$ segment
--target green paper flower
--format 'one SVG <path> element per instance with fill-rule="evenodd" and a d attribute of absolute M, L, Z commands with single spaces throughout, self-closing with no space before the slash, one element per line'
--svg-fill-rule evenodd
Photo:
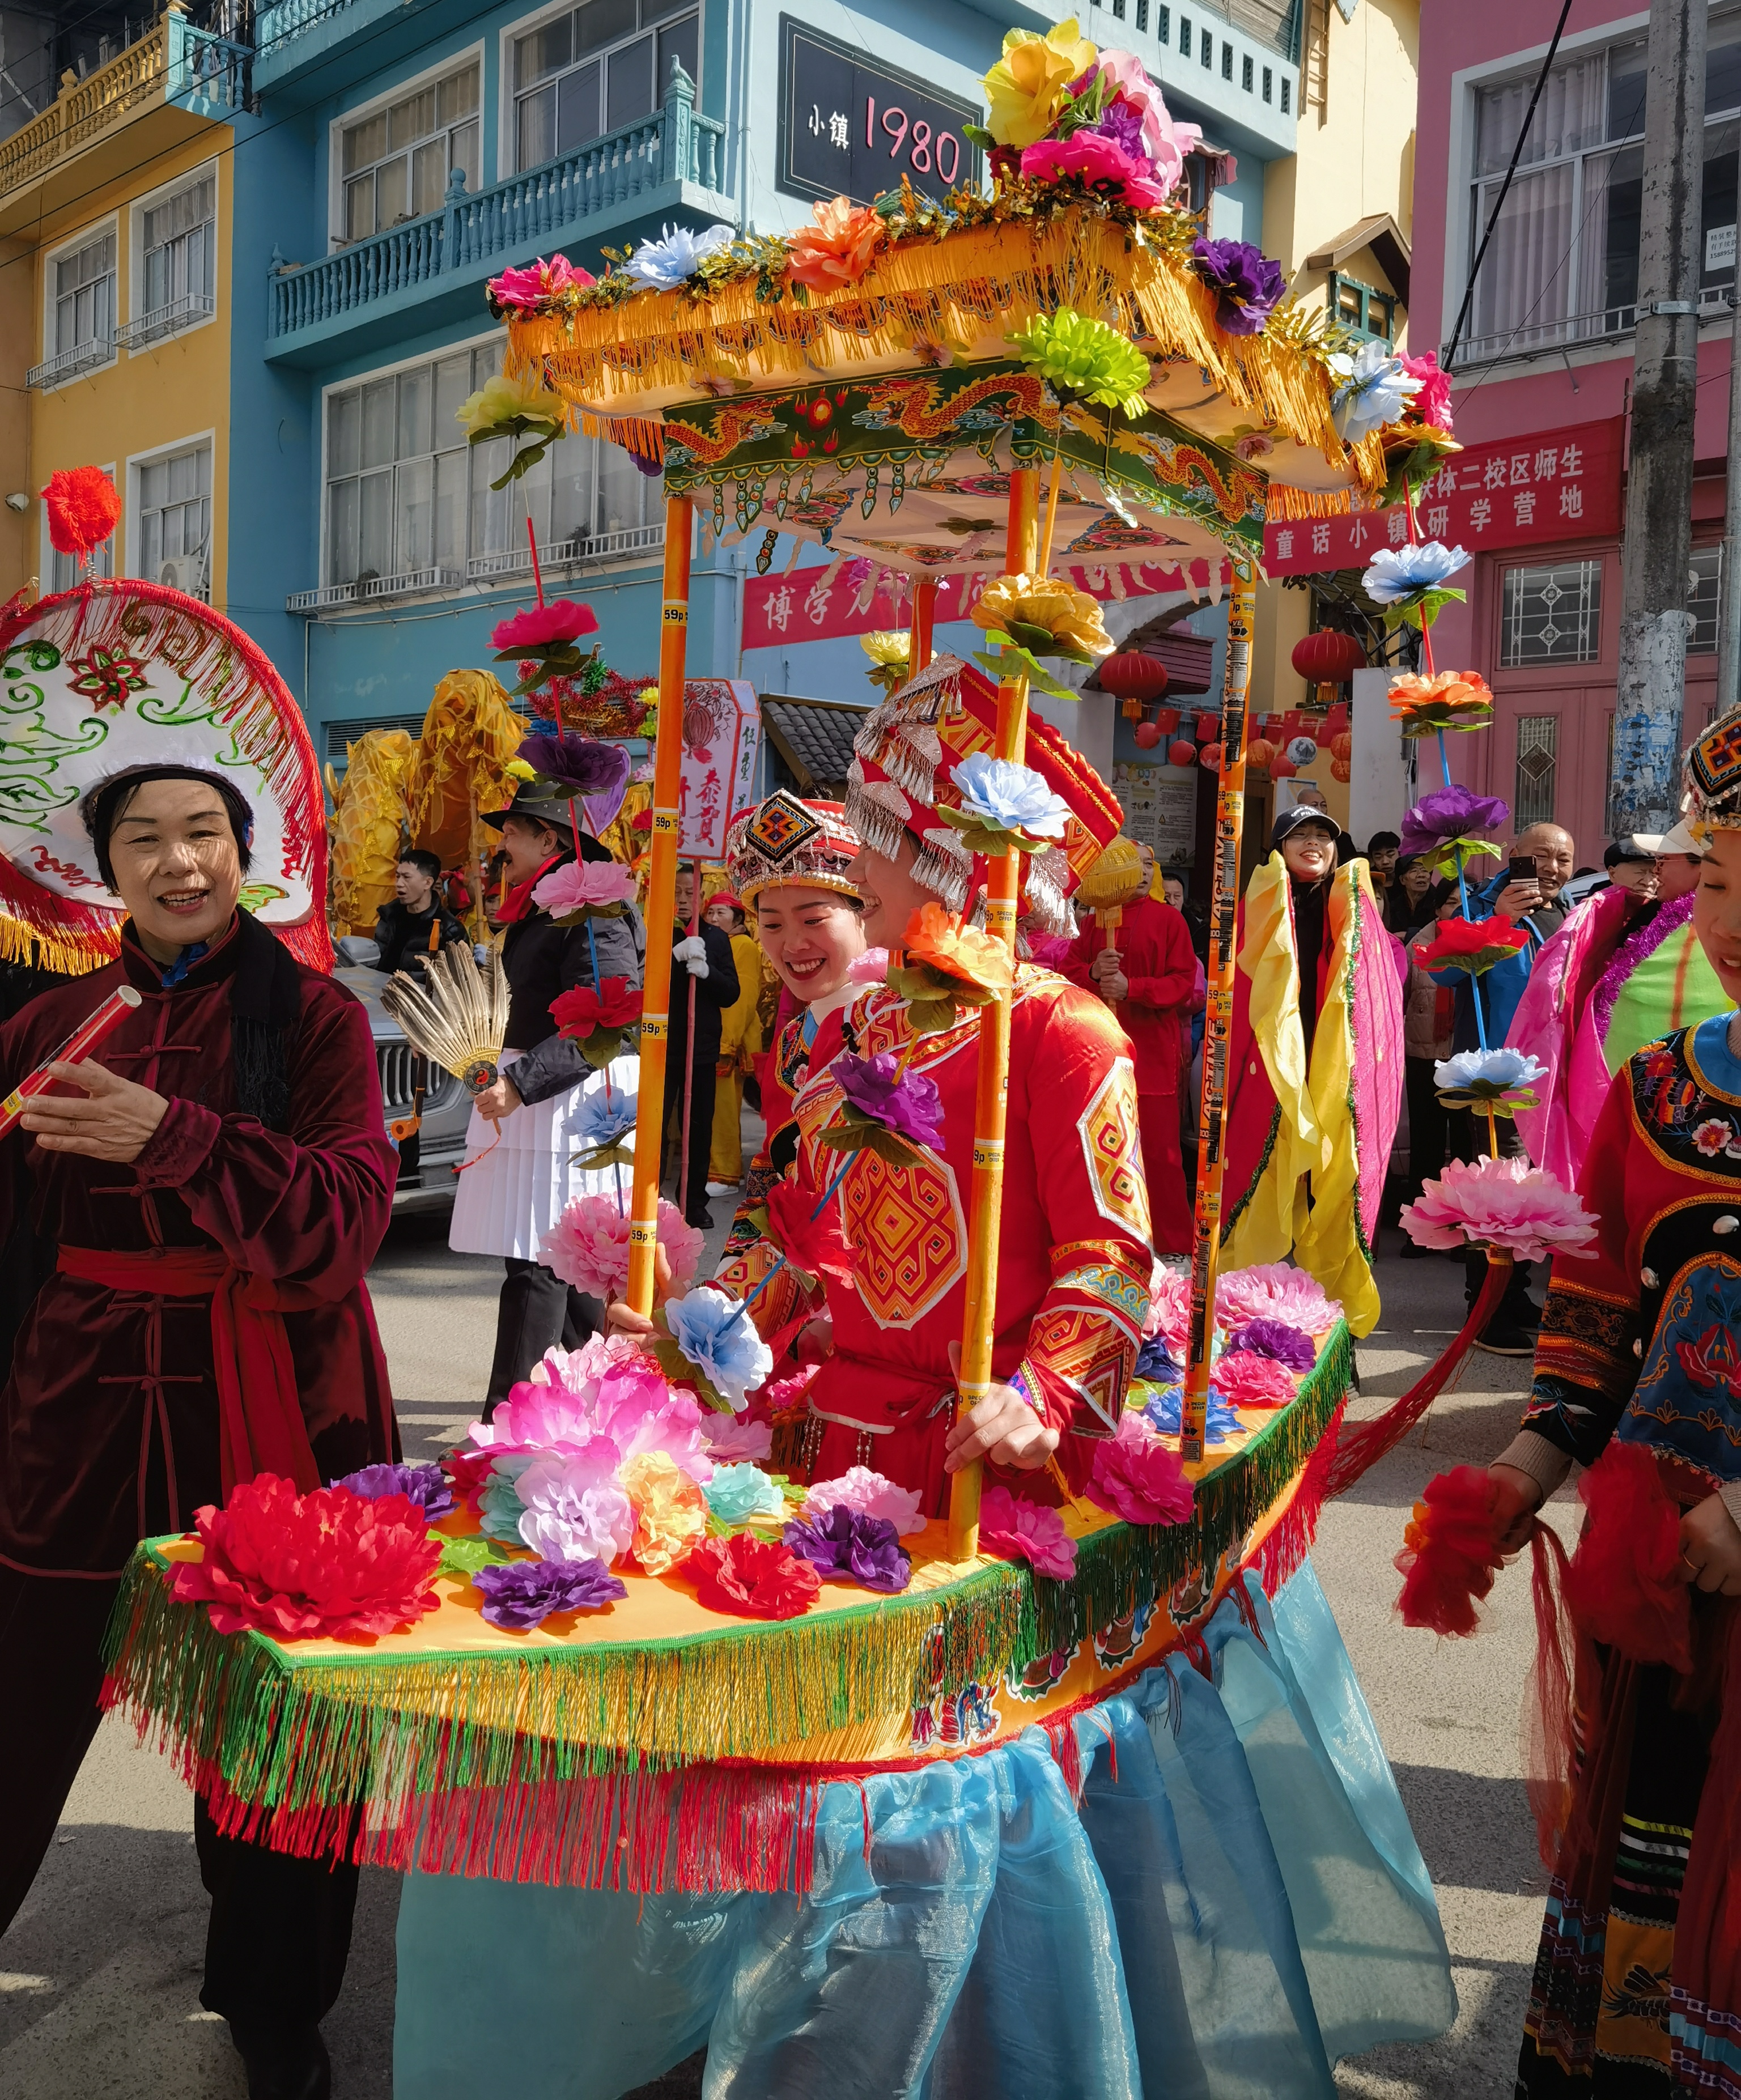
<path fill-rule="evenodd" d="M 1131 343 L 1106 323 L 1063 307 L 1054 315 L 1037 315 L 1027 329 L 1008 338 L 1023 362 L 1034 368 L 1062 395 L 1116 409 L 1133 420 L 1146 411 L 1143 390 L 1151 380 L 1151 363 Z"/>

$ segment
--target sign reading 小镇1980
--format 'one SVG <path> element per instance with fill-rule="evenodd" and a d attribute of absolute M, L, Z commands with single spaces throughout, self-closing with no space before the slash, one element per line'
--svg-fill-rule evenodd
<path fill-rule="evenodd" d="M 962 134 L 963 125 L 983 121 L 979 105 L 939 95 L 917 77 L 882 64 L 786 15 L 780 16 L 781 88 L 778 188 L 789 194 L 824 201 L 843 195 L 863 205 L 882 192 L 898 189 L 904 174 L 918 192 L 940 200 L 952 188 L 977 180 L 979 156 Z"/>

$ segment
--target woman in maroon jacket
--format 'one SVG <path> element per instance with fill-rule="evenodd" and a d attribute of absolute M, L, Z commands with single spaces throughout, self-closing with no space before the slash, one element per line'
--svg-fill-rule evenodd
<path fill-rule="evenodd" d="M 117 986 L 132 985 L 141 1003 L 103 1043 L 95 1061 L 55 1068 L 60 1086 L 32 1101 L 0 1153 L 0 1205 L 28 1205 L 44 1279 L 20 1330 L 0 1404 L 0 1679 L 9 1689 L 0 1738 L 0 1931 L 24 1901 L 97 1723 L 103 1630 L 135 1541 L 191 1525 L 195 1510 L 258 1471 L 287 1475 L 304 1489 L 396 1454 L 388 1378 L 363 1279 L 389 1224 L 396 1162 L 387 1140 L 365 1012 L 341 986 L 301 964 L 237 903 L 252 827 L 250 808 L 232 783 L 188 766 L 134 768 L 97 785 L 82 806 L 101 873 L 130 911 L 117 962 L 38 998 L 0 1030 L 0 1096 L 17 1085 Z M 228 2019 L 256 2094 L 320 2096 L 329 2078 L 316 2024 L 337 1996 L 348 1945 L 356 1871 L 220 1838 L 197 1807 L 196 1843 L 213 1906 L 202 2003 Z"/>

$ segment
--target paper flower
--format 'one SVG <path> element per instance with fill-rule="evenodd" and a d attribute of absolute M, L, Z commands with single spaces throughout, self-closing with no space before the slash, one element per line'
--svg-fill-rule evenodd
<path fill-rule="evenodd" d="M 581 1611 L 602 1610 L 627 1596 L 626 1585 L 596 1560 L 537 1560 L 480 1567 L 472 1575 L 472 1585 L 483 1595 L 482 1617 L 492 1625 L 506 1630 L 525 1630 L 537 1626 L 547 1618 Z"/>
<path fill-rule="evenodd" d="M 771 1458 L 772 1430 L 771 1422 L 739 1417 L 722 1417 L 711 1412 L 707 1418 L 707 1454 L 720 1471 L 743 1463 L 760 1462 Z M 765 1403 L 773 1387 L 765 1383 L 761 1399 Z"/>
<path fill-rule="evenodd" d="M 539 1454 L 518 1470 L 513 1485 L 523 1511 L 518 1527 L 519 1540 L 546 1560 L 595 1559 L 610 1565 L 628 1551 L 635 1535 L 635 1517 L 629 1498 L 616 1481 L 620 1455 L 612 1440 L 600 1436 L 578 1449 Z"/>
<path fill-rule="evenodd" d="M 1017 645 L 1037 655 L 1054 655 L 1085 664 L 1111 653 L 1112 642 L 1106 632 L 1099 604 L 1089 595 L 1059 580 L 1018 574 L 1000 576 L 989 585 L 971 607 L 969 618 L 988 633 L 1005 632 Z"/>
<path fill-rule="evenodd" d="M 844 1507 L 865 1515 L 888 1520 L 901 1537 L 919 1534 L 926 1529 L 926 1520 L 921 1512 L 921 1495 L 918 1491 L 904 1489 L 870 1468 L 854 1466 L 843 1475 L 813 1485 L 806 1493 L 799 1513 L 808 1520 L 819 1521 L 832 1507 Z"/>
<path fill-rule="evenodd" d="M 1547 1074 L 1548 1068 L 1539 1061 L 1517 1050 L 1501 1047 L 1491 1049 L 1465 1052 L 1434 1064 L 1434 1082 L 1442 1100 L 1452 1107 L 1491 1105 L 1509 1116 L 1518 1109 L 1537 1105 L 1533 1089 Z"/>
<path fill-rule="evenodd" d="M 1452 783 L 1426 795 L 1403 814 L 1399 858 L 1411 858 L 1431 852 L 1440 840 L 1458 839 L 1465 834 L 1500 829 L 1509 818 L 1509 805 L 1500 798 L 1477 795 L 1459 783 Z"/>
<path fill-rule="evenodd" d="M 951 777 L 960 792 L 961 810 L 987 828 L 1023 832 L 1032 838 L 1062 840 L 1071 813 L 1068 805 L 1050 789 L 1042 775 L 1031 768 L 996 758 L 985 752 L 974 752 L 957 765 Z"/>
<path fill-rule="evenodd" d="M 431 1524 L 450 1513 L 455 1506 L 452 1486 L 439 1463 L 418 1464 L 382 1462 L 368 1466 L 334 1481 L 333 1485 L 373 1501 L 395 1494 L 403 1494 Z"/>
<path fill-rule="evenodd" d="M 1080 36 L 1074 17 L 1053 27 L 1043 36 L 1015 29 L 1005 33 L 1001 56 L 983 78 L 988 107 L 988 128 L 997 145 L 1020 148 L 1041 139 L 1050 128 L 1071 82 L 1097 62 L 1097 47 Z"/>
<path fill-rule="evenodd" d="M 683 1560 L 706 1529 L 709 1507 L 703 1488 L 682 1471 L 664 1452 L 647 1451 L 625 1462 L 617 1477 L 634 1511 L 632 1549 L 634 1559 L 646 1574 L 663 1575 Z"/>
<path fill-rule="evenodd" d="M 1090 1501 L 1132 1524 L 1151 1525 L 1170 1524 L 1186 1521 L 1192 1512 L 1193 1491 L 1179 1457 L 1152 1434 L 1139 1411 L 1126 1411 L 1114 1436 L 1097 1440 L 1086 1496 Z"/>
<path fill-rule="evenodd" d="M 784 1542 L 762 1539 L 745 1532 L 724 1538 L 704 1538 L 692 1550 L 683 1565 L 683 1574 L 696 1583 L 700 1603 L 709 1610 L 730 1615 L 780 1620 L 801 1615 L 820 1593 L 820 1579 L 814 1568 L 798 1560 Z"/>
<path fill-rule="evenodd" d="M 608 1438 L 624 1462 L 646 1453 L 661 1452 L 683 1471 L 705 1485 L 713 1471 L 701 1408 L 692 1393 L 670 1384 L 648 1355 L 628 1338 L 591 1338 L 580 1351 L 551 1348 L 533 1369 L 532 1379 L 514 1385 L 489 1423 L 473 1423 L 468 1433 L 473 1444 L 497 1453 L 579 1449 L 596 1436 Z"/>
<path fill-rule="evenodd" d="M 462 1449 L 444 1454 L 440 1463 L 452 1487 L 457 1507 L 475 1520 L 480 1516 L 480 1497 L 491 1480 L 496 1454 L 489 1449 Z"/>
<path fill-rule="evenodd" d="M 1293 1371 L 1303 1374 L 1315 1369 L 1319 1352 L 1315 1339 L 1296 1326 L 1272 1318 L 1260 1316 L 1228 1336 L 1222 1364 L 1232 1352 L 1245 1352 L 1273 1359 Z"/>
<path fill-rule="evenodd" d="M 711 1515 L 722 1524 L 740 1524 L 755 1516 L 779 1515 L 786 1508 L 785 1498 L 775 1481 L 758 1465 L 745 1462 L 718 1465 L 705 1489 L 706 1506 Z M 760 1425 L 771 1444 L 771 1436 L 765 1424 Z"/>
<path fill-rule="evenodd" d="M 488 295 L 499 310 L 532 311 L 566 291 L 591 286 L 597 280 L 584 269 L 577 269 L 560 254 L 546 260 L 540 259 L 528 266 L 507 269 L 487 284 Z"/>
<path fill-rule="evenodd" d="M 1520 1157 L 1448 1162 L 1439 1177 L 1425 1181 L 1421 1198 L 1402 1211 L 1400 1222 L 1418 1246 L 1450 1250 L 1465 1244 L 1487 1244 L 1509 1253 L 1518 1261 L 1535 1261 L 1556 1255 L 1580 1256 L 1589 1254 L 1599 1224 L 1557 1179 Z"/>
<path fill-rule="evenodd" d="M 1061 1514 L 1056 1508 L 1016 1497 L 1005 1487 L 996 1485 L 984 1489 L 980 1504 L 979 1542 L 981 1552 L 999 1557 L 1026 1560 L 1037 1573 L 1062 1582 L 1074 1575 L 1077 1544 L 1067 1533 Z"/>
<path fill-rule="evenodd" d="M 1381 340 L 1365 342 L 1354 355 L 1334 352 L 1327 361 L 1338 383 L 1332 396 L 1332 419 L 1338 435 L 1352 445 L 1369 432 L 1399 420 L 1409 401 L 1420 391 L 1423 382 L 1404 369 L 1401 361 Z"/>
<path fill-rule="evenodd" d="M 1410 405 L 1412 416 L 1449 435 L 1453 430 L 1450 376 L 1439 367 L 1435 353 L 1429 350 L 1418 356 L 1403 355 L 1398 359 L 1406 373 L 1421 383 Z"/>
<path fill-rule="evenodd" d="M 91 552 L 112 536 L 120 516 L 121 501 L 113 479 L 99 467 L 92 465 L 55 470 L 41 492 L 46 509 L 51 543 L 56 551 L 87 561 Z"/>
<path fill-rule="evenodd" d="M 813 290 L 825 291 L 856 282 L 865 275 L 887 235 L 886 223 L 872 206 L 856 208 L 843 196 L 812 205 L 814 225 L 799 229 L 788 237 L 788 268 L 792 279 Z"/>
<path fill-rule="evenodd" d="M 1391 711 L 1405 738 L 1418 738 L 1445 729 L 1469 730 L 1483 727 L 1492 718 L 1493 695 L 1484 679 L 1478 673 L 1447 671 L 1429 677 L 1406 672 L 1392 677 L 1388 691 Z"/>
<path fill-rule="evenodd" d="M 1133 1379 L 1162 1384 L 1176 1382 L 1182 1368 L 1164 1336 L 1157 1334 L 1145 1340 L 1138 1351 L 1132 1374 Z"/>
<path fill-rule="evenodd" d="M 580 1149 L 571 1156 L 570 1164 L 588 1168 L 630 1163 L 638 1109 L 638 1095 L 618 1088 L 581 1094 L 570 1131 Z"/>
<path fill-rule="evenodd" d="M 561 1035 L 578 1038 L 589 1035 L 598 1030 L 621 1030 L 639 1021 L 643 994 L 622 977 L 605 977 L 595 991 L 590 985 L 571 987 L 550 1003 L 550 1010 Z"/>
<path fill-rule="evenodd" d="M 770 1185 L 766 1193 L 769 1237 L 794 1268 L 811 1277 L 823 1276 L 851 1286 L 854 1277 L 853 1254 L 844 1237 L 837 1202 L 831 1197 L 816 1215 L 821 1192 L 783 1180 Z"/>
<path fill-rule="evenodd" d="M 1322 1335 L 1333 1326 L 1341 1310 L 1338 1303 L 1328 1298 L 1320 1284 L 1307 1272 L 1283 1262 L 1230 1271 L 1217 1278 L 1215 1310 L 1216 1322 L 1226 1330 L 1234 1330 L 1261 1318 L 1284 1322 L 1313 1335 Z"/>
<path fill-rule="evenodd" d="M 783 1534 L 785 1544 L 798 1559 L 808 1564 L 824 1580 L 851 1581 L 873 1590 L 892 1594 L 904 1590 L 911 1581 L 911 1558 L 901 1549 L 895 1526 L 887 1520 L 842 1506 L 833 1507 L 818 1519 L 802 1519 L 786 1524 Z"/>
<path fill-rule="evenodd" d="M 571 1286 L 608 1302 L 621 1297 L 628 1285 L 630 1220 L 618 1211 L 613 1198 L 599 1194 L 579 1197 L 572 1202 L 540 1244 L 540 1260 Z M 676 1206 L 661 1198 L 657 1215 L 657 1238 L 670 1264 L 674 1286 L 684 1286 L 693 1278 L 704 1242 L 700 1231 L 687 1225 Z"/>
<path fill-rule="evenodd" d="M 565 730 L 528 735 L 519 745 L 516 757 L 533 766 L 537 774 L 561 788 L 572 790 L 590 803 L 614 800 L 619 808 L 628 783 L 631 762 L 625 746 Z M 590 613 L 590 609 L 568 602 L 572 611 Z M 548 638 L 560 641 L 577 638 L 559 633 Z M 605 863 L 593 862 L 594 868 L 605 871 Z M 524 611 L 517 619 L 523 621 L 529 615 Z"/>
<path fill-rule="evenodd" d="M 841 1089 L 853 1124 L 885 1129 L 911 1146 L 938 1151 L 942 1145 L 942 1102 L 935 1083 L 922 1074 L 899 1071 L 895 1053 L 883 1051 L 868 1059 L 844 1052 L 836 1058 L 830 1070 Z M 834 1142 L 833 1133 L 842 1127 L 838 1123 L 823 1132 L 823 1141 L 838 1149 L 846 1148 Z"/>
<path fill-rule="evenodd" d="M 1150 360 L 1106 322 L 1063 307 L 1053 314 L 1038 313 L 1024 329 L 1008 338 L 1023 362 L 1033 368 L 1061 395 L 1114 408 L 1133 418 L 1145 412 L 1143 391 L 1151 376 Z M 1071 148 L 1051 144 L 1032 148 L 1024 157 L 1023 174 L 1031 172 L 1026 165 L 1030 155 L 1066 155 Z M 1107 141 L 1091 142 L 1089 135 L 1078 133 L 1069 146 L 1094 144 L 1104 149 Z M 1123 156 L 1133 170 L 1141 170 L 1141 163 Z"/>
<path fill-rule="evenodd" d="M 1235 240 L 1212 240 L 1200 236 L 1193 244 L 1191 255 L 1198 271 L 1217 294 L 1217 323 L 1229 334 L 1248 335 L 1259 332 L 1287 289 L 1282 267 L 1253 244 Z"/>
<path fill-rule="evenodd" d="M 1009 990 L 1014 979 L 1011 953 L 1002 941 L 970 926 L 940 904 L 927 902 L 910 916 L 904 934 L 904 952 L 908 963 L 924 966 L 949 983 L 961 997 L 962 989 L 991 999 Z"/>
<path fill-rule="evenodd" d="M 1182 1429 L 1182 1385 L 1178 1383 L 1155 1389 L 1140 1411 L 1151 1428 L 1165 1435 L 1181 1435 Z M 1241 1426 L 1231 1406 L 1212 1383 L 1208 1395 L 1205 1418 L 1205 1442 L 1211 1445 L 1223 1444 L 1230 1434 L 1241 1434 Z"/>
<path fill-rule="evenodd" d="M 518 435 L 532 429 L 557 435 L 567 427 L 568 406 L 562 396 L 541 385 L 534 377 L 513 379 L 497 374 L 464 401 L 455 412 L 455 418 L 473 443 L 498 435 Z"/>
<path fill-rule="evenodd" d="M 696 1289 L 682 1296 L 668 1298 L 662 1310 L 671 1338 L 683 1355 L 737 1411 L 744 1405 L 749 1390 L 761 1384 L 773 1368 L 773 1356 L 739 1302 L 711 1289 Z"/>
<path fill-rule="evenodd" d="M 1496 916 L 1474 924 L 1458 915 L 1438 922 L 1432 942 L 1413 949 L 1415 959 L 1427 972 L 1459 971 L 1475 977 L 1527 950 L 1531 938 L 1527 928 Z"/>
<path fill-rule="evenodd" d="M 634 902 L 638 887 L 633 872 L 618 862 L 576 859 L 563 862 L 544 876 L 533 886 L 532 902 L 557 918 L 594 909 L 610 910 Z"/>
<path fill-rule="evenodd" d="M 1363 588 L 1375 602 L 1384 606 L 1416 604 L 1430 594 L 1438 595 L 1448 578 L 1468 565 L 1470 557 L 1460 545 L 1448 549 L 1436 540 L 1394 549 L 1379 549 L 1362 577 Z"/>
<path fill-rule="evenodd" d="M 546 647 L 552 643 L 572 643 L 581 636 L 598 631 L 598 621 L 590 606 L 561 599 L 544 606 L 530 606 L 497 624 L 491 634 L 491 646 L 501 655 L 507 656 Z M 529 738 L 523 741 L 518 754 L 537 767 L 540 761 L 526 745 L 554 743 L 555 739 Z"/>
<path fill-rule="evenodd" d="M 273 1474 L 262 1474 L 232 1489 L 223 1508 L 206 1505 L 195 1511 L 196 1529 L 205 1552 L 201 1563 L 176 1563 L 170 1579 L 177 1601 L 205 1603 L 214 1631 L 226 1634 L 258 1630 L 279 1639 L 382 1635 L 435 1609 L 440 1601 L 432 1584 L 442 1546 L 430 1536 L 423 1511 L 402 1495 L 374 1499 L 327 1489 L 298 1496 L 293 1483 Z"/>
<path fill-rule="evenodd" d="M 1161 188 L 1170 194 L 1183 174 L 1184 157 L 1201 141 L 1200 128 L 1192 124 L 1175 122 L 1166 108 L 1160 86 L 1151 80 L 1136 55 L 1123 51 L 1101 51 L 1098 59 L 1098 74 L 1118 99 L 1131 108 L 1139 118 L 1141 144 Z"/>
<path fill-rule="evenodd" d="M 892 694 L 908 681 L 910 652 L 910 635 L 904 630 L 877 630 L 860 637 L 860 643 L 871 663 L 866 676 L 886 694 Z"/>
<path fill-rule="evenodd" d="M 1229 1405 L 1235 1408 L 1284 1405 L 1294 1397 L 1298 1381 L 1283 1362 L 1272 1357 L 1244 1348 L 1226 1351 L 1217 1361 L 1213 1374 L 1213 1384 Z"/>
<path fill-rule="evenodd" d="M 730 245 L 734 236 L 730 227 L 717 223 L 698 232 L 686 227 L 665 224 L 657 240 L 644 240 L 634 248 L 623 267 L 625 275 L 639 285 L 658 289 L 674 289 L 694 276 L 703 261 Z"/>
<path fill-rule="evenodd" d="M 1182 1361 L 1183 1352 L 1188 1346 L 1191 1320 L 1191 1278 L 1186 1273 L 1157 1267 L 1151 1281 L 1150 1303 L 1143 1328 L 1145 1336 L 1162 1335 L 1176 1360 Z"/>

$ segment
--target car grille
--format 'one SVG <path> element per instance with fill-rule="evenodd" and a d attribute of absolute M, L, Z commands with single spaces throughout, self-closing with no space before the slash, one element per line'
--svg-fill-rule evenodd
<path fill-rule="evenodd" d="M 417 1057 L 407 1043 L 378 1045 L 378 1064 L 385 1114 L 389 1118 L 409 1114 L 413 1106 L 420 1067 L 425 1074 L 424 1113 L 431 1113 L 448 1105 L 458 1094 L 461 1082 L 444 1070 Z"/>

